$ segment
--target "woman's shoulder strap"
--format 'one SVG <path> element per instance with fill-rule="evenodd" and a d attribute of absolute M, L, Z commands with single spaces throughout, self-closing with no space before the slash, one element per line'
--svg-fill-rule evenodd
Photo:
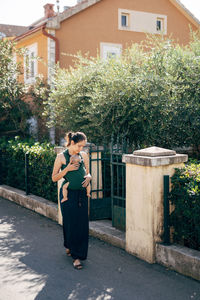
<path fill-rule="evenodd" d="M 82 161 L 85 167 L 86 167 L 88 154 L 86 152 L 82 151 L 78 154 L 80 154 L 81 158 Z"/>
<path fill-rule="evenodd" d="M 67 149 L 63 151 L 63 154 L 66 160 L 66 164 L 68 164 L 69 160 L 69 154 L 68 149 Z"/>

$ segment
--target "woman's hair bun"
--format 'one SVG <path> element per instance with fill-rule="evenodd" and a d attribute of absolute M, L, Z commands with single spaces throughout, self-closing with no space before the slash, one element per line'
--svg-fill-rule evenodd
<path fill-rule="evenodd" d="M 67 143 L 67 147 L 70 146 L 72 139 L 75 144 L 79 142 L 87 139 L 85 134 L 82 132 L 78 132 L 72 133 L 74 132 L 68 132 L 66 135 L 65 140 L 66 138 Z"/>
<path fill-rule="evenodd" d="M 72 139 L 73 133 L 74 132 L 69 132 L 67 135 L 67 136 L 69 139 L 70 141 Z"/>
<path fill-rule="evenodd" d="M 66 134 L 66 138 L 67 144 L 66 146 L 68 146 L 72 143 L 71 142 L 73 136 L 73 132 L 69 132 Z"/>

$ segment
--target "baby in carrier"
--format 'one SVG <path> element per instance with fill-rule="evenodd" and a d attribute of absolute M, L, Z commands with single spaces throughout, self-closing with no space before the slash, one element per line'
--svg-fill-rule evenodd
<path fill-rule="evenodd" d="M 64 176 L 65 180 L 65 181 L 62 187 L 63 194 L 63 198 L 61 201 L 61 203 L 68 200 L 68 186 L 70 189 L 70 183 L 72 187 L 73 190 L 73 185 L 77 183 L 71 182 L 75 180 L 77 175 L 79 177 L 76 179 L 80 181 L 80 177 L 81 175 L 81 182 L 84 181 L 84 177 L 86 174 L 86 170 L 84 166 L 83 169 L 82 167 L 79 173 L 79 169 L 75 171 L 69 172 Z M 80 164 L 82 160 L 80 156 L 81 155 L 75 154 L 70 157 L 70 163 L 78 163 Z M 89 183 L 87 187 L 86 186 L 87 196 L 90 197 L 91 197 L 90 193 L 91 191 L 91 187 Z"/>

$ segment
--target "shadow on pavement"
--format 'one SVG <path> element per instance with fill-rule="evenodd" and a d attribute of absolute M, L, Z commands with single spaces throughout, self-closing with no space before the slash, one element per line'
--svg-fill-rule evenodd
<path fill-rule="evenodd" d="M 129 300 L 164 300 L 173 299 L 180 300 L 195 299 L 200 299 L 200 288 L 199 283 L 157 265 L 150 265 L 128 254 L 123 250 L 111 246 L 94 238 L 90 238 L 88 259 L 84 264 L 84 269 L 79 271 L 74 269 L 72 265 L 72 259 L 66 256 L 63 244 L 62 227 L 55 222 L 17 205 L 0 197 L 0 300 L 50 300 L 48 299 L 57 300 L 108 300 L 112 299 Z M 1 299 L 1 295 L 6 296 Z"/>

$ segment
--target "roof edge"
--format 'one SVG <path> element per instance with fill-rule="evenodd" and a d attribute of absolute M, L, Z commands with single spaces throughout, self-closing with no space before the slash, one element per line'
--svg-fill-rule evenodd
<path fill-rule="evenodd" d="M 200 28 L 200 20 L 199 20 L 192 14 L 190 10 L 185 7 L 183 3 L 179 0 L 169 0 L 175 7 L 176 5 L 176 8 L 180 10 L 190 21 L 194 25 L 198 28 L 199 26 Z"/>
<path fill-rule="evenodd" d="M 33 33 L 34 33 L 40 30 L 41 28 L 42 30 L 43 25 L 44 27 L 46 23 L 43 23 L 43 24 L 37 27 L 25 32 L 26 33 L 24 33 L 20 35 L 13 39 L 15 40 L 12 41 L 18 41 L 32 34 Z"/>
<path fill-rule="evenodd" d="M 52 28 L 56 29 L 60 27 L 60 22 L 65 21 L 63 20 L 67 19 L 72 16 L 86 9 L 91 6 L 96 4 L 103 0 L 86 0 L 68 9 L 57 16 L 53 18 L 47 22 L 47 28 Z"/>

